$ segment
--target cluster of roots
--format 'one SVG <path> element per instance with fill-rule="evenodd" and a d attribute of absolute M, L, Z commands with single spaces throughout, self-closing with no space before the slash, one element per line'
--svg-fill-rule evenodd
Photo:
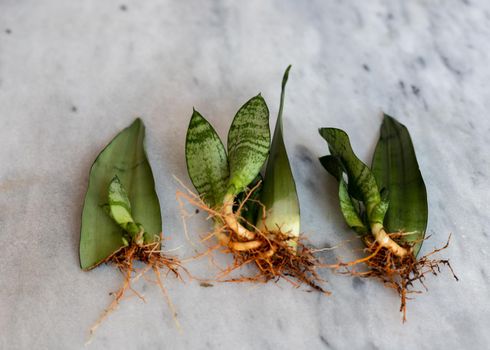
<path fill-rule="evenodd" d="M 443 259 L 432 259 L 433 255 L 449 247 L 450 235 L 447 242 L 443 247 L 436 249 L 422 257 L 417 259 L 412 253 L 412 246 L 408 244 L 401 245 L 407 249 L 410 253 L 403 257 L 399 257 L 387 249 L 381 246 L 375 241 L 366 241 L 367 246 L 366 251 L 369 256 L 347 263 L 340 263 L 330 266 L 342 273 L 362 277 L 373 277 L 379 279 L 388 287 L 396 290 L 400 297 L 401 302 L 400 307 L 400 311 L 403 315 L 403 321 L 406 322 L 406 314 L 408 295 L 420 293 L 423 291 L 414 288 L 417 281 L 426 291 L 428 290 L 424 282 L 427 274 L 438 275 L 441 271 L 441 267 L 445 266 L 449 268 L 454 278 L 458 280 L 450 264 L 449 260 Z M 356 270 L 356 266 L 363 263 L 369 268 L 365 271 Z M 395 240 L 397 235 L 392 235 Z"/>
<path fill-rule="evenodd" d="M 225 267 L 216 266 L 221 270 L 216 278 L 217 282 L 263 282 L 285 280 L 296 287 L 307 285 L 312 289 L 327 294 L 331 294 L 322 287 L 325 282 L 316 271 L 322 265 L 315 255 L 315 251 L 307 246 L 304 238 L 293 238 L 279 230 L 271 231 L 250 226 L 253 232 L 254 237 L 249 239 L 240 236 L 226 224 L 225 215 L 222 211 L 211 208 L 204 203 L 199 196 L 186 188 L 186 192 L 177 191 L 177 198 L 182 208 L 184 228 L 186 225 L 186 218 L 192 215 L 185 210 L 185 204 L 182 199 L 194 207 L 206 212 L 215 223 L 215 230 L 201 239 L 205 242 L 213 237 L 218 237 L 218 244 L 210 247 L 203 255 L 209 255 L 214 263 L 211 253 L 217 250 L 233 255 L 233 263 Z M 236 277 L 236 273 L 246 266 L 255 266 L 256 270 L 255 274 Z M 240 212 L 252 193 L 252 189 L 235 213 L 237 221 L 241 221 Z"/>
<path fill-rule="evenodd" d="M 106 259 L 104 263 L 116 266 L 124 277 L 124 281 L 121 287 L 115 292 L 110 293 L 114 298 L 111 303 L 104 311 L 97 321 L 90 329 L 90 337 L 94 334 L 96 330 L 111 313 L 116 310 L 120 302 L 125 296 L 127 291 L 130 291 L 140 299 L 145 302 L 145 298 L 137 291 L 131 285 L 142 277 L 148 279 L 145 275 L 149 270 L 153 270 L 156 279 L 152 281 L 159 286 L 172 312 L 176 325 L 180 328 L 177 318 L 176 310 L 162 281 L 162 275 L 161 270 L 163 270 L 165 278 L 170 273 L 174 275 L 177 279 L 182 279 L 178 269 L 188 272 L 181 265 L 180 261 L 177 258 L 165 255 L 161 250 L 163 238 L 161 235 L 160 240 L 149 244 L 138 245 L 134 242 L 127 246 L 120 249 Z M 143 267 L 139 268 L 135 267 L 136 262 L 141 262 Z"/>
<path fill-rule="evenodd" d="M 302 238 L 295 243 L 295 248 L 291 244 L 291 237 L 285 234 L 278 232 L 270 232 L 266 233 L 262 232 L 255 237 L 254 241 L 258 241 L 262 243 L 258 248 L 243 250 L 236 250 L 233 243 L 243 243 L 243 241 L 233 232 L 224 226 L 220 229 L 228 232 L 226 241 L 221 240 L 220 249 L 233 255 L 233 263 L 229 266 L 222 270 L 217 280 L 233 282 L 267 282 L 271 280 L 276 281 L 283 279 L 287 281 L 297 288 L 304 284 L 308 286 L 312 289 L 327 294 L 331 294 L 321 286 L 325 282 L 319 275 L 316 270 L 321 264 L 315 255 L 313 250 L 303 243 L 304 239 Z M 231 273 L 247 265 L 255 265 L 257 272 L 255 275 L 237 278 L 229 277 Z"/>

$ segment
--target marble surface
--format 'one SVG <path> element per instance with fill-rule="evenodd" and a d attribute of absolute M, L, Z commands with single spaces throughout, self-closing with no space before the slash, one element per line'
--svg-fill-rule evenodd
<path fill-rule="evenodd" d="M 450 259 L 461 281 L 455 282 L 447 271 L 426 281 L 429 291 L 409 302 L 408 322 L 402 325 L 397 295 L 378 283 L 323 272 L 331 298 L 294 289 L 287 283 L 260 285 L 217 284 L 207 289 L 192 280 L 183 284 L 170 277 L 165 282 L 178 311 L 183 332 L 177 330 L 161 293 L 151 281 L 140 281 L 136 287 L 147 298 L 147 304 L 131 297 L 100 327 L 88 349 L 485 349 L 490 345 L 490 252 L 489 241 L 490 117 L 490 3 L 484 0 L 444 1 L 241 1 L 70 1 L 1 0 L 0 5 L 0 267 L 0 349 L 82 349 L 90 326 L 111 300 L 110 294 L 123 280 L 114 267 L 102 266 L 90 272 L 81 272 L 78 261 L 80 216 L 91 162 L 110 139 L 139 115 L 147 124 L 147 146 L 161 201 L 165 233 L 171 238 L 166 248 L 183 257 L 194 255 L 194 248 L 184 237 L 179 208 L 174 195 L 179 186 L 172 175 L 190 185 L 184 162 L 184 136 L 193 105 L 201 111 L 224 137 L 235 111 L 250 97 L 261 91 L 274 116 L 277 112 L 282 71 L 292 63 L 285 110 L 285 132 L 302 208 L 302 229 L 315 246 L 332 246 L 354 236 L 345 226 L 338 208 L 334 182 L 321 167 L 316 158 L 326 153 L 326 145 L 316 132 L 319 126 L 336 126 L 347 130 L 360 157 L 370 162 L 383 110 L 409 126 L 428 189 L 431 239 L 424 244 L 423 253 L 443 244 L 449 233 L 454 233 L 450 248 L 442 254 Z M 193 274 L 212 277 L 217 272 L 207 258 L 187 264 Z M 189 232 L 194 242 L 210 228 L 201 215 L 188 220 Z M 351 242 L 324 257 L 350 256 Z M 227 257 L 217 256 L 217 263 L 226 264 Z"/>

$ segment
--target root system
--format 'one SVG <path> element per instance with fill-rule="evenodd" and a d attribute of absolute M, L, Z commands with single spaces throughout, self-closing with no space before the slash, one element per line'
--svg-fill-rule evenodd
<path fill-rule="evenodd" d="M 179 271 L 181 268 L 184 272 L 188 273 L 177 258 L 165 255 L 161 250 L 161 245 L 163 238 L 161 234 L 159 241 L 150 244 L 138 245 L 134 242 L 127 246 L 120 249 L 106 259 L 104 263 L 116 266 L 124 277 L 124 281 L 121 287 L 116 291 L 112 293 L 113 299 L 112 301 L 89 331 L 90 335 L 89 341 L 97 329 L 111 313 L 115 311 L 125 296 L 126 292 L 130 291 L 144 302 L 146 302 L 143 296 L 132 287 L 132 284 L 142 277 L 146 278 L 145 274 L 149 270 L 153 270 L 155 277 L 154 283 L 158 285 L 161 290 L 172 313 L 176 325 L 180 330 L 180 325 L 177 319 L 177 315 L 176 310 L 163 283 L 162 278 L 161 270 L 164 270 L 164 278 L 170 273 L 174 275 L 177 279 L 183 280 Z M 136 268 L 134 264 L 138 261 L 143 264 L 143 268 Z"/>
<path fill-rule="evenodd" d="M 225 217 L 231 215 L 220 210 L 215 210 L 209 207 L 195 194 L 186 187 L 186 192 L 177 191 L 177 197 L 183 213 L 183 221 L 185 227 L 185 218 L 192 215 L 185 210 L 185 202 L 190 203 L 193 207 L 208 213 L 208 217 L 215 222 L 215 228 L 213 232 L 203 237 L 201 241 L 207 241 L 213 236 L 218 238 L 218 244 L 211 247 L 203 254 L 198 256 L 210 255 L 215 250 L 231 254 L 234 262 L 225 267 L 219 267 L 220 271 L 215 280 L 221 282 L 260 282 L 264 283 L 272 280 L 276 281 L 283 279 L 295 286 L 307 285 L 313 290 L 326 294 L 331 294 L 322 287 L 325 282 L 317 272 L 317 268 L 322 264 L 315 255 L 313 250 L 306 245 L 304 237 L 293 238 L 286 233 L 282 233 L 279 228 L 273 231 L 264 229 L 260 230 L 249 223 L 246 224 L 254 231 L 253 239 L 247 239 L 230 228 Z M 258 273 L 247 276 L 234 277 L 234 273 L 246 266 L 255 266 Z M 249 198 L 249 193 L 236 212 L 236 221 L 241 221 L 239 214 L 244 204 Z"/>
<path fill-rule="evenodd" d="M 438 275 L 441 271 L 441 267 L 445 266 L 448 267 L 456 281 L 458 280 L 450 264 L 449 260 L 443 259 L 432 259 L 433 255 L 448 248 L 451 236 L 449 236 L 447 243 L 442 247 L 434 250 L 418 259 L 411 253 L 412 245 L 408 244 L 400 244 L 404 248 L 411 252 L 403 257 L 400 257 L 384 247 L 380 246 L 376 241 L 366 241 L 367 248 L 365 250 L 368 255 L 367 257 L 346 263 L 341 262 L 326 266 L 334 269 L 339 273 L 368 278 L 375 278 L 381 280 L 386 286 L 395 290 L 400 295 L 400 311 L 403 315 L 403 323 L 407 318 L 407 303 L 410 294 L 415 294 L 422 293 L 422 290 L 416 288 L 414 283 L 418 282 L 426 292 L 428 289 L 424 283 L 427 274 Z M 364 264 L 368 270 L 358 270 L 357 267 Z M 396 240 L 397 234 L 391 236 Z"/>

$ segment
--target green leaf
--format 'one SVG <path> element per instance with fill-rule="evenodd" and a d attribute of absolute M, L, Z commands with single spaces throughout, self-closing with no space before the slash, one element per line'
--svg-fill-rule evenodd
<path fill-rule="evenodd" d="M 336 178 L 339 183 L 339 195 L 341 211 L 347 224 L 359 234 L 365 234 L 369 231 L 362 219 L 357 200 L 352 198 L 347 185 L 343 178 L 344 171 L 343 170 L 341 161 L 336 156 L 328 155 L 319 159 L 324 168 L 333 176 Z"/>
<path fill-rule="evenodd" d="M 327 155 L 320 158 L 319 157 L 320 162 L 325 169 L 340 182 L 342 178 L 343 174 L 342 164 L 341 163 L 339 159 L 331 155 Z"/>
<path fill-rule="evenodd" d="M 228 134 L 228 157 L 230 169 L 230 175 L 227 192 L 231 194 L 236 195 L 241 192 L 252 182 L 259 172 L 267 158 L 270 146 L 269 113 L 266 103 L 260 94 L 254 97 L 244 104 L 237 113 L 233 121 Z"/>
<path fill-rule="evenodd" d="M 131 205 L 126 191 L 122 185 L 119 179 L 116 174 L 110 183 L 108 191 L 108 210 L 109 214 L 117 224 L 121 226 L 123 229 L 127 230 L 126 227 L 129 223 L 135 223 L 131 213 Z"/>
<path fill-rule="evenodd" d="M 291 65 L 285 71 L 282 83 L 282 87 L 279 111 L 272 142 L 270 156 L 267 164 L 262 193 L 261 194 L 261 202 L 265 207 L 267 211 L 266 219 L 259 218 L 258 226 L 266 226 L 270 230 L 277 230 L 279 227 L 282 233 L 287 233 L 292 236 L 298 237 L 300 233 L 300 210 L 296 187 L 288 157 L 283 136 L 283 123 L 282 118 L 285 92 L 285 88 L 288 78 L 289 72 Z"/>
<path fill-rule="evenodd" d="M 404 236 L 400 239 L 408 242 L 419 241 L 414 247 L 414 256 L 418 254 L 426 231 L 428 216 L 428 209 L 426 188 L 420 171 L 411 139 L 407 128 L 386 114 L 381 127 L 381 134 L 373 157 L 372 168 L 373 173 L 379 186 L 388 190 L 387 194 L 390 205 L 385 217 L 384 225 L 391 232 L 403 231 L 412 234 Z"/>
<path fill-rule="evenodd" d="M 247 195 L 247 191 L 256 188 L 253 193 L 250 194 L 248 200 L 243 205 L 242 210 L 240 214 L 240 223 L 250 230 L 254 229 L 253 225 L 257 222 L 257 217 L 262 214 L 262 210 L 263 206 L 260 202 L 260 197 L 262 192 L 263 186 L 263 179 L 260 173 L 257 176 L 247 188 L 246 191 L 242 192 L 236 196 L 236 203 L 234 207 L 234 212 L 236 212 L 241 204 L 245 199 Z M 261 183 L 259 186 L 259 182 Z"/>
<path fill-rule="evenodd" d="M 144 229 L 142 225 L 134 221 L 132 214 L 130 201 L 127 193 L 124 187 L 120 181 L 117 175 L 111 180 L 108 190 L 108 205 L 106 206 L 109 216 L 126 232 L 130 235 L 132 240 L 139 245 L 144 243 L 143 237 Z M 128 245 L 127 239 L 123 241 L 125 245 Z"/>
<path fill-rule="evenodd" d="M 155 191 L 153 175 L 144 148 L 144 139 L 145 129 L 143 123 L 140 119 L 136 119 L 130 126 L 119 133 L 98 156 L 91 168 L 87 193 L 85 199 L 82 217 L 80 245 L 80 260 L 81 266 L 85 271 L 93 268 L 102 262 L 112 254 L 125 245 L 123 238 L 123 229 L 117 225 L 105 211 L 104 206 L 108 200 L 108 189 L 113 177 L 117 176 L 126 189 L 132 204 L 131 208 L 134 219 L 143 224 L 147 230 L 144 238 L 146 243 L 154 242 L 162 231 L 161 213 L 158 198 Z"/>
<path fill-rule="evenodd" d="M 382 203 L 379 190 L 374 176 L 368 167 L 361 161 L 357 157 L 353 151 L 347 134 L 342 130 L 334 128 L 321 128 L 319 131 L 321 136 L 327 141 L 331 154 L 339 160 L 348 178 L 349 194 L 353 195 L 355 192 L 366 207 L 367 216 L 370 224 L 375 223 L 383 223 L 384 218 L 383 213 L 384 206 L 388 203 Z"/>
<path fill-rule="evenodd" d="M 186 149 L 185 151 L 188 173 L 193 184 L 207 205 L 213 208 L 221 204 L 226 190 L 229 174 L 228 163 L 225 149 L 219 137 L 216 132 L 207 120 L 198 112 L 194 110 L 189 125 L 186 138 Z"/>
<path fill-rule="evenodd" d="M 363 235 L 369 232 L 369 230 L 364 223 L 361 218 L 361 216 L 353 200 L 349 194 L 348 191 L 347 185 L 343 179 L 344 178 L 340 178 L 339 185 L 339 195 L 341 211 L 347 224 L 350 227 L 359 234 Z"/>

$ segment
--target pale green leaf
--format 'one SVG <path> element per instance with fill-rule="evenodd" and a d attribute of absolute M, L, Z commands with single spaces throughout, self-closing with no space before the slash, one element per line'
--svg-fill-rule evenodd
<path fill-rule="evenodd" d="M 230 170 L 230 174 L 227 192 L 233 195 L 236 195 L 241 192 L 255 179 L 267 158 L 270 146 L 269 113 L 266 103 L 260 94 L 254 97 L 244 104 L 237 113 L 233 121 L 228 134 L 228 157 Z"/>
<path fill-rule="evenodd" d="M 215 207 L 221 204 L 227 187 L 229 172 L 228 167 L 228 163 L 225 149 L 218 135 L 208 121 L 198 112 L 195 109 L 191 118 L 186 138 L 186 149 L 185 151 L 188 173 L 193 184 L 198 192 L 209 207 Z"/>
<path fill-rule="evenodd" d="M 362 235 L 366 234 L 370 231 L 366 226 L 361 218 L 361 215 L 353 200 L 348 192 L 347 186 L 343 178 L 340 178 L 339 185 L 339 195 L 341 211 L 348 226 L 350 227 L 358 233 Z"/>
<path fill-rule="evenodd" d="M 114 177 L 110 183 L 108 190 L 108 210 L 110 215 L 116 223 L 125 229 L 128 223 L 133 223 L 134 221 L 131 212 L 131 205 L 126 191 L 122 185 L 118 177 L 114 175 Z"/>
<path fill-rule="evenodd" d="M 292 236 L 298 237 L 300 232 L 300 210 L 296 187 L 288 157 L 284 141 L 283 132 L 283 123 L 282 118 L 286 83 L 287 83 L 290 65 L 284 73 L 279 111 L 271 147 L 270 155 L 268 160 L 261 197 L 261 203 L 264 205 L 267 212 L 265 221 L 259 217 L 259 226 L 265 226 L 270 230 L 276 230 L 280 229 L 282 233 L 286 233 Z"/>

